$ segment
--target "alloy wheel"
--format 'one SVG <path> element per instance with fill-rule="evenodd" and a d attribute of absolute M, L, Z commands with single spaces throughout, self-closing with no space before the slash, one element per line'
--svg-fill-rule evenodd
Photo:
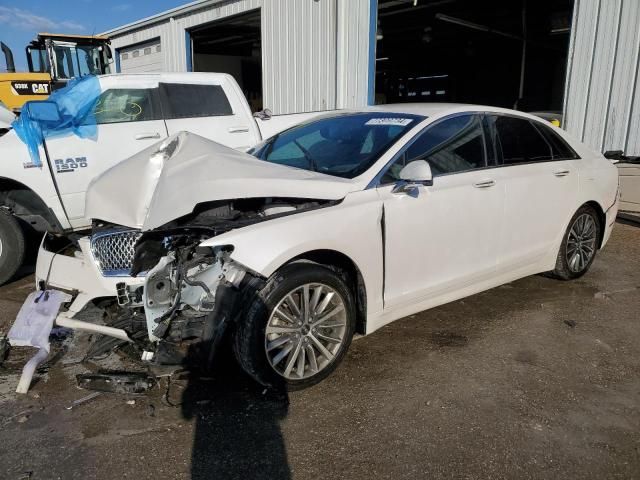
<path fill-rule="evenodd" d="M 310 283 L 295 288 L 282 298 L 273 310 L 269 318 L 265 333 L 265 348 L 267 357 L 272 368 L 280 375 L 289 380 L 299 380 L 312 377 L 330 365 L 344 344 L 347 330 L 347 313 L 344 300 L 336 290 L 326 284 Z"/>
<path fill-rule="evenodd" d="M 581 272 L 588 266 L 596 251 L 597 228 L 596 223 L 592 215 L 584 213 L 576 219 L 570 229 L 567 241 L 566 253 L 567 263 L 571 271 L 575 273 Z"/>

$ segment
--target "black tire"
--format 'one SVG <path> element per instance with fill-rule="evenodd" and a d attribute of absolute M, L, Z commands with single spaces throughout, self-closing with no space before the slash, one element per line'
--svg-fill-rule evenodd
<path fill-rule="evenodd" d="M 244 371 L 259 383 L 268 387 L 292 391 L 307 388 L 320 382 L 335 370 L 348 350 L 355 330 L 356 318 L 353 296 L 342 277 L 333 270 L 313 263 L 302 262 L 287 265 L 273 275 L 261 290 L 256 293 L 239 318 L 234 332 L 233 347 L 235 357 Z M 317 373 L 307 378 L 292 380 L 280 375 L 270 364 L 265 348 L 266 327 L 271 313 L 281 299 L 296 288 L 309 283 L 320 283 L 329 286 L 339 294 L 344 303 L 346 315 L 346 328 L 343 342 L 332 361 Z"/>
<path fill-rule="evenodd" d="M 22 265 L 25 254 L 25 235 L 18 221 L 7 211 L 0 209 L 0 285 L 4 284 L 11 279 Z"/>
<path fill-rule="evenodd" d="M 563 237 L 562 243 L 557 257 L 555 269 L 550 274 L 551 277 L 562 280 L 570 280 L 578 278 L 584 275 L 589 269 L 595 259 L 601 237 L 602 227 L 598 214 L 591 206 L 585 205 L 578 210 L 572 218 Z M 593 253 L 587 263 L 581 268 L 577 270 L 570 267 L 567 252 L 570 232 L 575 222 L 584 215 L 588 215 L 593 221 L 595 225 L 595 243 L 593 247 Z"/>

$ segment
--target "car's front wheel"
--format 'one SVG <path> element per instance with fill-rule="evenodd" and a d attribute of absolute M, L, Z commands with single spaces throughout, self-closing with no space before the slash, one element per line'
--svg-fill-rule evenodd
<path fill-rule="evenodd" d="M 239 321 L 235 332 L 234 349 L 237 358 L 244 370 L 261 384 L 291 390 L 306 388 L 323 380 L 336 368 L 344 356 L 351 342 L 355 327 L 355 310 L 353 297 L 343 278 L 336 272 L 325 267 L 310 263 L 294 263 L 283 268 L 270 279 L 261 291 L 257 293 L 243 316 Z"/>
<path fill-rule="evenodd" d="M 552 276 L 564 280 L 575 279 L 585 274 L 593 263 L 598 247 L 602 227 L 596 211 L 592 207 L 585 205 L 578 210 L 571 220 L 563 239 L 557 259 L 555 269 L 551 272 Z"/>

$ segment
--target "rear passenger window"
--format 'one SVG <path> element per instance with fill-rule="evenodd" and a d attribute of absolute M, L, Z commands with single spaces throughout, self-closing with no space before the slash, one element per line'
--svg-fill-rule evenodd
<path fill-rule="evenodd" d="M 504 165 L 552 160 L 553 156 L 552 150 L 549 144 L 538 130 L 534 126 L 529 120 L 505 116 L 496 116 L 494 120 L 496 147 Z"/>
<path fill-rule="evenodd" d="M 536 128 L 542 133 L 552 148 L 553 160 L 562 160 L 575 159 L 580 158 L 564 139 L 549 127 L 543 124 L 535 123 Z"/>
<path fill-rule="evenodd" d="M 127 122 L 157 120 L 161 120 L 160 110 L 155 101 L 154 91 L 150 89 L 114 89 L 107 90 L 101 94 L 95 106 L 94 113 L 97 124 L 105 124 Z"/>
<path fill-rule="evenodd" d="M 173 84 L 164 84 L 160 83 L 160 88 L 163 94 L 163 108 L 165 119 L 172 119 L 217 116 L 224 116 L 233 114 L 230 104 L 221 86 L 217 85 Z"/>

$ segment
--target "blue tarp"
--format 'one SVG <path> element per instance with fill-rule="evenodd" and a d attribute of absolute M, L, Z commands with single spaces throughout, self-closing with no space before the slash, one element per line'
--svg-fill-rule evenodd
<path fill-rule="evenodd" d="M 94 113 L 94 106 L 101 92 L 99 82 L 96 76 L 90 75 L 70 80 L 65 88 L 54 91 L 47 100 L 56 104 L 60 113 L 60 121 L 52 122 L 37 121 L 29 116 L 29 105 L 36 102 L 26 102 L 22 109 L 22 114 L 11 124 L 19 138 L 27 145 L 33 165 L 39 166 L 42 164 L 38 149 L 43 143 L 46 138 L 56 137 L 73 134 L 83 138 L 97 139 L 97 128 Z"/>

